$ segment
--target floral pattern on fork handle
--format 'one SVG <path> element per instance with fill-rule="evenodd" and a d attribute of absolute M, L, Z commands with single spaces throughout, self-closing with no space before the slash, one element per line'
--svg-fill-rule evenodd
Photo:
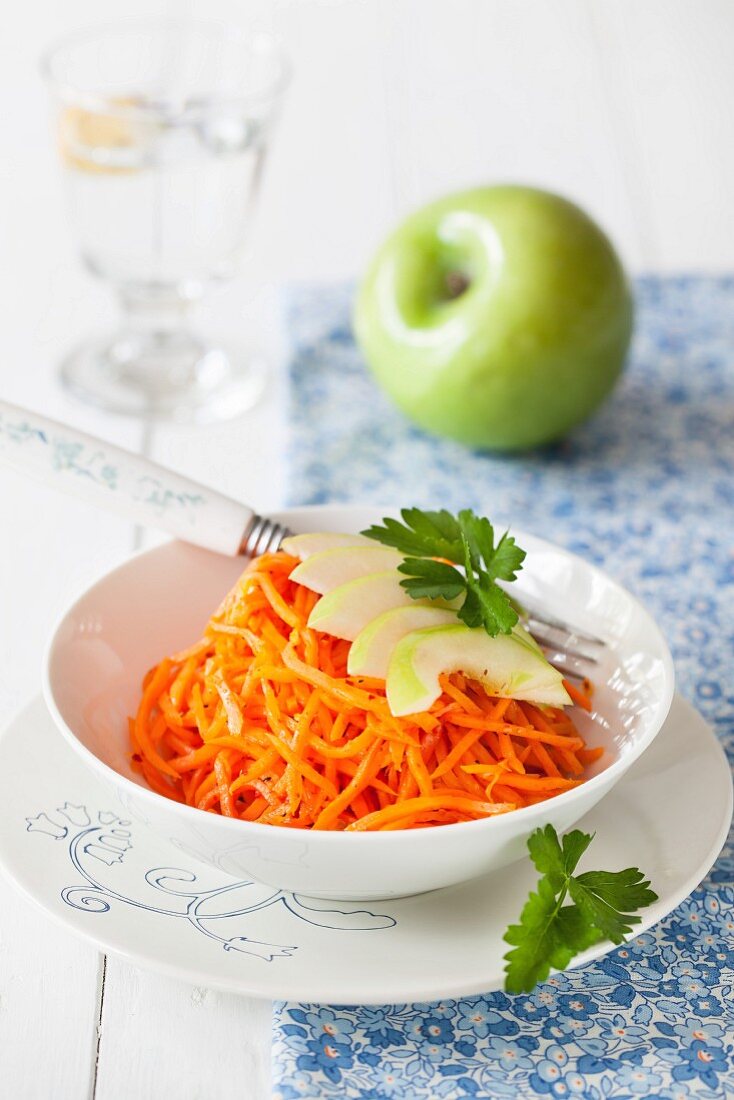
<path fill-rule="evenodd" d="M 99 507 L 106 508 L 138 524 L 161 529 L 172 535 L 222 553 L 236 555 L 254 513 L 249 507 L 144 458 L 77 430 L 0 400 L 0 459 L 13 468 Z"/>

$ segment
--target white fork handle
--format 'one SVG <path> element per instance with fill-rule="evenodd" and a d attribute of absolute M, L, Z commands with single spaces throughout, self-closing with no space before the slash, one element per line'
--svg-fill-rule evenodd
<path fill-rule="evenodd" d="M 137 524 L 158 529 L 194 544 L 229 555 L 237 554 L 255 515 L 251 508 L 133 453 L 22 408 L 0 401 L 0 460 L 22 473 L 30 475 L 55 488 L 65 491 L 94 505 L 106 508 Z"/>

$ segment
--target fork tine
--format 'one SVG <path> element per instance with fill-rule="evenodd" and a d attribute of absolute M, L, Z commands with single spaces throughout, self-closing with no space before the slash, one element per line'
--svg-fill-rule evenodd
<path fill-rule="evenodd" d="M 559 655 L 559 659 L 570 658 L 592 664 L 599 664 L 599 650 L 591 651 L 586 649 L 581 645 L 577 644 L 577 639 L 575 635 L 554 627 L 547 630 L 537 629 L 536 620 L 526 620 L 525 625 L 535 639 L 542 647 Z M 556 636 L 551 635 L 551 631 L 555 631 Z"/>
<path fill-rule="evenodd" d="M 607 643 L 599 637 L 580 630 L 540 610 L 536 605 L 522 597 L 518 597 L 518 602 L 523 608 L 529 621 L 533 621 L 542 627 L 548 627 L 558 630 L 580 642 L 591 644 L 601 647 L 606 647 Z"/>
<path fill-rule="evenodd" d="M 590 666 L 599 663 L 594 659 L 580 658 L 572 652 L 560 650 L 554 647 L 542 646 L 545 655 L 549 662 L 561 671 L 568 672 L 581 679 L 587 679 L 590 673 Z"/>
<path fill-rule="evenodd" d="M 551 664 L 566 678 L 575 680 L 582 684 L 588 679 L 582 672 L 573 669 L 562 663 L 555 660 L 551 660 Z"/>
<path fill-rule="evenodd" d="M 559 647 L 550 643 L 534 632 L 533 636 L 540 645 L 549 663 L 565 676 L 581 682 L 588 682 L 593 672 L 591 667 L 599 663 L 597 656 L 581 654 L 573 650 Z"/>

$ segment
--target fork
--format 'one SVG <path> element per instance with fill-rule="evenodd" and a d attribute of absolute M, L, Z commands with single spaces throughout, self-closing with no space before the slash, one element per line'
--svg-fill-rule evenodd
<path fill-rule="evenodd" d="M 21 407 L 0 400 L 0 459 L 16 470 L 90 503 L 107 509 L 141 526 L 156 528 L 185 541 L 230 556 L 252 557 L 277 549 L 290 530 L 267 516 L 261 516 L 248 506 L 166 468 L 146 458 Z M 603 641 L 543 612 L 542 608 L 522 598 L 522 621 L 564 674 L 583 680 L 586 664 L 596 664 Z"/>

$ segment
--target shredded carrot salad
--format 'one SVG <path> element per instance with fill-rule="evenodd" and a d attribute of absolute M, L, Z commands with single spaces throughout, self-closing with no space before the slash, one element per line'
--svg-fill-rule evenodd
<path fill-rule="evenodd" d="M 458 674 L 441 678 L 442 695 L 427 712 L 396 719 L 388 709 L 384 681 L 346 675 L 349 643 L 308 628 L 306 622 L 319 596 L 288 578 L 298 560 L 281 551 L 254 560 L 208 624 L 203 639 L 189 649 L 165 659 L 146 675 L 137 715 L 129 721 L 133 765 L 157 793 L 198 808 L 247 821 L 318 830 L 372 831 L 422 827 L 479 819 L 542 801 L 581 783 L 584 770 L 603 750 L 587 748 L 567 712 L 488 695 L 481 685 Z M 586 692 L 566 684 L 576 704 L 589 708 Z"/>

